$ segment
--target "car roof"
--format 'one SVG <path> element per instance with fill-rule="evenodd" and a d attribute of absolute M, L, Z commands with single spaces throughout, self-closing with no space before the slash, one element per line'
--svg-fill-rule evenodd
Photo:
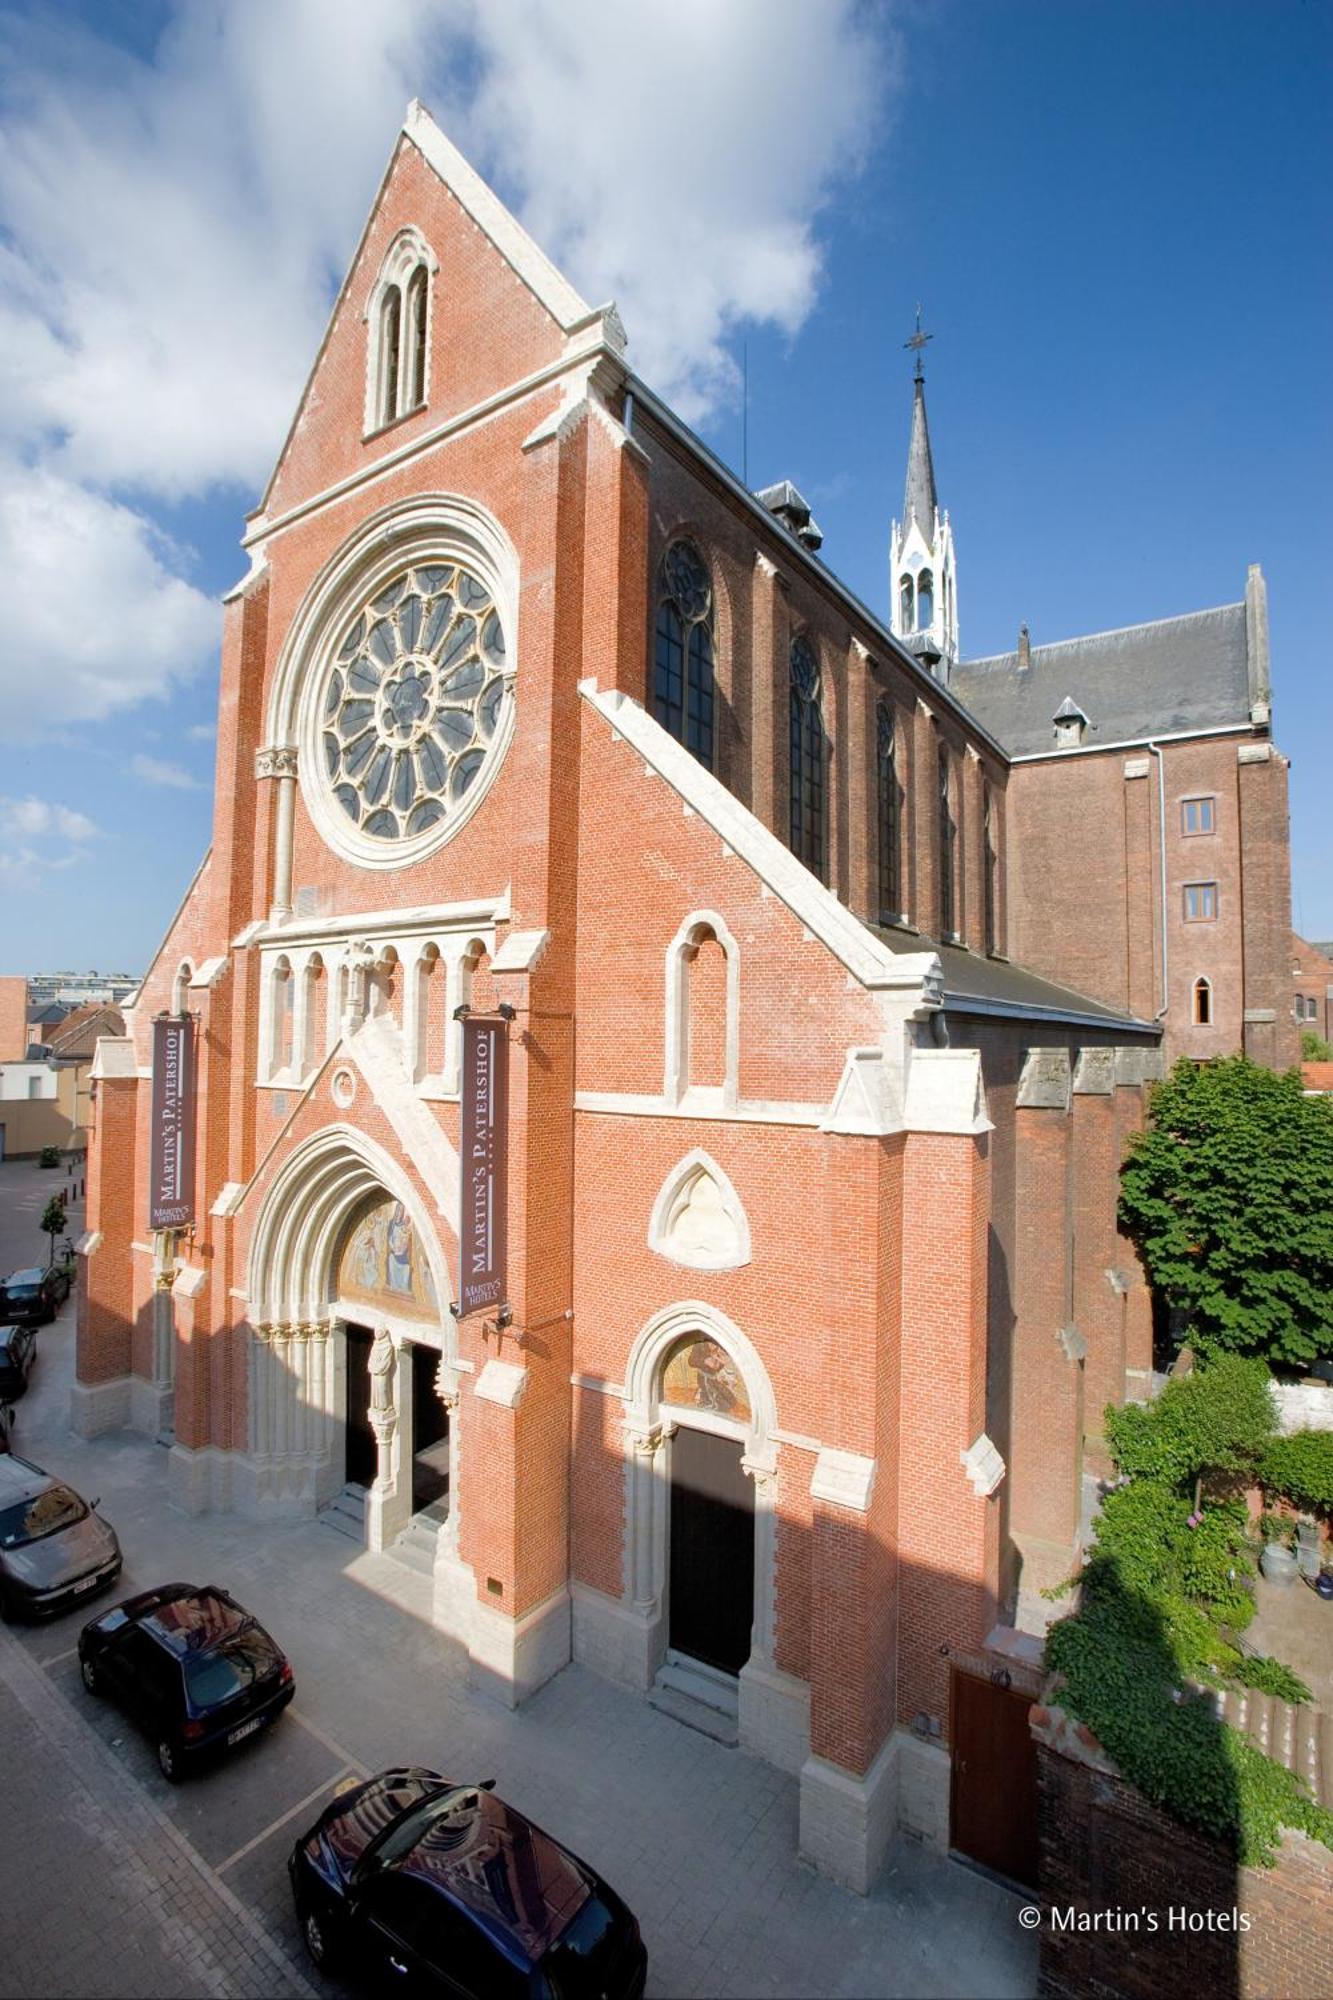
<path fill-rule="evenodd" d="M 396 1865 L 398 1870 L 447 1895 L 510 1956 L 516 1948 L 534 1964 L 565 1929 L 598 1885 L 596 1880 L 568 1851 L 520 1812 L 486 1791 L 460 1787 L 433 1802 L 438 1808 L 432 1815 L 429 1805 L 421 1810 L 428 1823 L 421 1837 Z"/>
<path fill-rule="evenodd" d="M 61 1483 L 43 1470 L 16 1454 L 0 1456 L 0 1500 L 12 1501 L 35 1496 Z"/>
<path fill-rule="evenodd" d="M 196 1657 L 214 1650 L 257 1622 L 222 1591 L 213 1586 L 172 1585 L 146 1595 L 151 1599 L 143 1613 L 136 1613 L 140 1625 L 177 1658 Z"/>

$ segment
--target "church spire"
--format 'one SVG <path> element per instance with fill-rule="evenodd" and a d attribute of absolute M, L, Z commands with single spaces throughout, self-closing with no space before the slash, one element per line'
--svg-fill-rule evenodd
<path fill-rule="evenodd" d="M 914 518 L 921 526 L 924 534 L 930 535 L 938 508 L 935 480 L 924 394 L 924 375 L 920 371 L 920 359 L 918 355 L 918 372 L 914 381 L 914 397 L 903 508 L 903 522 L 906 527 Z"/>
<path fill-rule="evenodd" d="M 890 550 L 891 630 L 938 677 L 945 680 L 958 656 L 956 581 L 952 533 L 947 513 L 940 514 L 924 395 L 923 347 L 934 337 L 921 329 L 921 310 L 918 305 L 915 331 L 903 345 L 915 354 L 913 402 L 902 520 L 893 524 Z"/>

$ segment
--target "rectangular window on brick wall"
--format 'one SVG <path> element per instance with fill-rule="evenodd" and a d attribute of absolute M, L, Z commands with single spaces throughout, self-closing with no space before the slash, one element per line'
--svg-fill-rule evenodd
<path fill-rule="evenodd" d="M 1212 834 L 1215 830 L 1215 800 L 1211 797 L 1184 799 L 1181 804 L 1181 830 L 1184 835 Z"/>
<path fill-rule="evenodd" d="M 1184 884 L 1183 893 L 1183 912 L 1185 922 L 1214 921 L 1218 915 L 1218 885 L 1214 882 Z"/>

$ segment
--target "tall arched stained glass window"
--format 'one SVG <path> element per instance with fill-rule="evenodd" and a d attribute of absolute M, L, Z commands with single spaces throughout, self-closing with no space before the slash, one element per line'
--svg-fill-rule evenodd
<path fill-rule="evenodd" d="M 796 856 L 822 880 L 825 843 L 824 734 L 820 709 L 819 667 L 810 641 L 801 634 L 792 643 L 790 657 L 790 845 Z"/>
<path fill-rule="evenodd" d="M 714 683 L 713 596 L 710 574 L 694 543 L 682 538 L 670 544 L 660 568 L 654 656 L 653 711 L 657 721 L 708 769 L 714 768 Z"/>
<path fill-rule="evenodd" d="M 981 858 L 983 898 L 983 925 L 988 953 L 999 949 L 997 878 L 999 874 L 999 851 L 995 829 L 995 797 L 988 779 L 981 793 Z"/>
<path fill-rule="evenodd" d="M 938 762 L 939 806 L 939 926 L 942 934 L 952 934 L 956 931 L 955 870 L 955 826 L 952 809 L 950 764 L 947 750 L 940 748 Z"/>
<path fill-rule="evenodd" d="M 880 921 L 895 921 L 902 915 L 901 850 L 902 788 L 898 772 L 896 730 L 893 711 L 889 701 L 880 701 L 877 712 L 878 881 Z"/>

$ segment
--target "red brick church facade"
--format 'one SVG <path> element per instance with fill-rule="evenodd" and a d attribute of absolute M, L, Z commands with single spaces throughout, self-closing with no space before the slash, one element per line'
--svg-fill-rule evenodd
<path fill-rule="evenodd" d="M 1137 990 L 1089 999 L 1011 964 L 1015 776 L 1006 747 L 812 556 L 799 507 L 780 515 L 745 491 L 628 371 L 615 308 L 588 309 L 417 106 L 411 109 L 248 544 L 251 569 L 226 600 L 214 840 L 117 1039 L 100 1043 L 74 1419 L 85 1433 L 127 1424 L 168 1438 L 175 1500 L 261 1522 L 354 1505 L 373 1547 L 426 1551 L 437 1623 L 465 1643 L 479 1681 L 518 1701 L 573 1658 L 668 1705 L 703 1700 L 749 1749 L 800 1775 L 802 1851 L 839 1878 L 866 1887 L 896 1826 L 948 1842 L 951 1660 L 978 1662 L 1078 1553 L 1084 1435 L 1152 1366 L 1148 1294 L 1115 1224 L 1115 1165 L 1160 1063 L 1160 1031 Z M 509 1008 L 507 1309 L 459 1315 L 459 1008 Z M 146 1211 L 153 1017 L 192 1013 L 198 1053 L 194 1231 L 153 1236 Z"/>

